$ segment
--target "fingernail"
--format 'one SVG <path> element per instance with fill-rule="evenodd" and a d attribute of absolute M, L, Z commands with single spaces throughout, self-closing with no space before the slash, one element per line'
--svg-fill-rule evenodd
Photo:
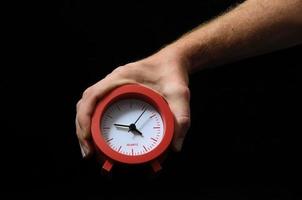
<path fill-rule="evenodd" d="M 80 143 L 79 142 L 80 146 L 81 152 L 83 158 L 86 158 L 87 154 L 87 148 L 83 145 Z"/>
<path fill-rule="evenodd" d="M 175 143 L 175 147 L 176 151 L 179 151 L 177 152 L 181 151 L 184 139 L 185 138 L 181 138 L 177 139 Z"/>

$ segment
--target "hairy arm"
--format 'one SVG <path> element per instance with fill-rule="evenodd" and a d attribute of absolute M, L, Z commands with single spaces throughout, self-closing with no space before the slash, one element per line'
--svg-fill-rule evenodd
<path fill-rule="evenodd" d="M 144 59 L 119 67 L 104 78 L 92 86 L 86 89 L 81 100 L 77 103 L 77 113 L 76 120 L 77 134 L 84 157 L 90 156 L 94 149 L 91 141 L 90 124 L 91 116 L 97 102 L 109 91 L 118 86 L 128 83 L 133 83 L 142 84 L 156 91 L 166 98 L 174 115 L 175 121 L 175 132 L 172 146 L 178 151 L 180 151 L 187 131 L 190 125 L 190 110 L 189 106 L 190 94 L 188 86 L 189 78 L 188 74 L 193 71 L 215 66 L 271 51 L 296 45 L 302 43 L 302 0 L 247 0 L 242 4 L 211 21 L 198 27 L 171 44 L 162 49 L 158 52 Z"/>
<path fill-rule="evenodd" d="M 172 51 L 179 56 L 189 71 L 193 71 L 207 67 L 215 66 L 245 58 L 296 45 L 302 42 L 302 0 L 247 0 L 232 10 L 205 24 L 201 25 L 192 31 L 186 34 L 178 40 L 167 47 L 166 51 Z"/>

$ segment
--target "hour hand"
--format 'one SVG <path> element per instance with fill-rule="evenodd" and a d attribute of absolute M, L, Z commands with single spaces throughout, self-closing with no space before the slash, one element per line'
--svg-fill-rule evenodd
<path fill-rule="evenodd" d="M 114 125 L 120 127 L 125 127 L 130 128 L 130 125 L 119 124 L 115 123 Z"/>

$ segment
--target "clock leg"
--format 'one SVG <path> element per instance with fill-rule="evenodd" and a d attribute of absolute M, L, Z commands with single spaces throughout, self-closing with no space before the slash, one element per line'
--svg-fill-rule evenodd
<path fill-rule="evenodd" d="M 104 171 L 109 172 L 110 172 L 113 166 L 113 165 L 112 161 L 108 160 L 106 160 L 103 165 L 102 168 Z"/>
<path fill-rule="evenodd" d="M 155 173 L 159 172 L 162 168 L 158 160 L 155 160 L 151 162 L 151 167 L 152 165 L 153 170 Z"/>

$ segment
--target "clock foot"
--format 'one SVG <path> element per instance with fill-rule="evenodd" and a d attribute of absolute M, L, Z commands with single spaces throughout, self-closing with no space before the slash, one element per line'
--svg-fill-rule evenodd
<path fill-rule="evenodd" d="M 153 170 L 155 173 L 159 172 L 162 168 L 158 160 L 155 160 L 151 162 L 151 167 L 152 165 Z"/>
<path fill-rule="evenodd" d="M 104 171 L 109 172 L 110 172 L 113 166 L 113 163 L 111 161 L 107 160 L 106 160 L 103 165 L 102 168 Z"/>

